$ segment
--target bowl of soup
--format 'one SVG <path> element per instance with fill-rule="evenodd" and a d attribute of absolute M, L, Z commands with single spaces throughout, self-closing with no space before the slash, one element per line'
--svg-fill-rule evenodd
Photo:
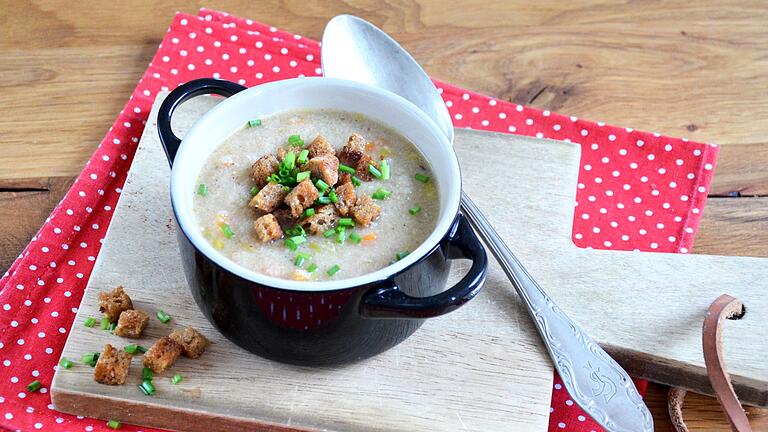
<path fill-rule="evenodd" d="M 182 85 L 168 95 L 158 113 L 158 131 L 171 167 L 171 203 L 178 227 L 180 251 L 192 295 L 204 314 L 224 336 L 253 353 L 278 361 L 304 365 L 329 365 L 361 360 L 391 348 L 409 337 L 426 319 L 453 311 L 477 295 L 485 279 L 488 257 L 459 208 L 462 175 L 451 142 L 429 118 L 412 103 L 386 90 L 350 81 L 325 78 L 297 78 L 247 88 L 224 80 L 200 79 Z M 199 119 L 180 140 L 170 127 L 175 109 L 187 99 L 202 94 L 218 94 L 227 97 Z M 467 259 L 473 262 L 466 276 L 451 286 L 446 286 L 452 260 Z"/>

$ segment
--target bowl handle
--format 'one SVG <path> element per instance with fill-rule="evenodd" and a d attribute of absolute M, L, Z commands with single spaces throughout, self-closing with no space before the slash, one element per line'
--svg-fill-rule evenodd
<path fill-rule="evenodd" d="M 208 78 L 203 78 L 190 81 L 174 89 L 164 100 L 158 112 L 158 116 L 157 125 L 160 139 L 171 167 L 177 151 L 181 143 L 181 139 L 176 136 L 173 131 L 171 125 L 172 116 L 176 108 L 187 100 L 193 97 L 205 94 L 216 94 L 228 97 L 248 88 L 233 82 L 223 80 Z"/>
<path fill-rule="evenodd" d="M 413 297 L 403 293 L 392 278 L 386 282 L 389 286 L 373 290 L 363 296 L 360 308 L 361 315 L 372 318 L 412 318 L 417 319 L 433 317 L 445 314 L 458 308 L 478 294 L 486 278 L 487 268 L 487 253 L 474 232 L 465 216 L 460 214 L 448 234 L 448 259 L 468 259 L 472 261 L 471 267 L 465 276 L 455 285 L 449 289 L 433 296 L 425 297 Z"/>

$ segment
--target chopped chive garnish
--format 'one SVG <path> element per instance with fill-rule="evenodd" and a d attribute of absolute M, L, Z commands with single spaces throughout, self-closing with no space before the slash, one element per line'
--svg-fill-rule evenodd
<path fill-rule="evenodd" d="M 306 272 L 312 273 L 316 271 L 318 267 L 315 263 L 313 263 L 309 265 L 306 270 L 308 271 Z"/>
<path fill-rule="evenodd" d="M 291 151 L 286 153 L 282 163 L 282 167 L 280 168 L 284 168 L 288 171 L 292 170 L 295 168 L 295 164 L 296 154 Z"/>
<path fill-rule="evenodd" d="M 369 173 L 371 174 L 378 179 L 382 179 L 382 172 L 372 164 L 369 164 L 368 169 Z"/>
<path fill-rule="evenodd" d="M 299 153 L 297 160 L 298 165 L 299 164 L 303 164 L 307 163 L 308 160 L 309 150 L 305 149 Z"/>
<path fill-rule="evenodd" d="M 179 374 L 175 374 L 171 379 L 172 384 L 176 384 L 180 383 L 183 379 L 183 376 Z"/>
<path fill-rule="evenodd" d="M 260 189 L 256 186 L 253 186 L 250 190 L 250 195 L 252 196 L 256 196 L 258 194 L 259 190 Z"/>
<path fill-rule="evenodd" d="M 300 235 L 298 236 L 294 236 L 289 238 L 284 241 L 284 243 L 290 250 L 295 251 L 297 250 L 299 244 L 306 242 L 306 237 Z"/>
<path fill-rule="evenodd" d="M 396 254 L 396 259 L 397 261 L 401 260 L 410 254 L 409 253 L 408 251 L 401 251 Z"/>
<path fill-rule="evenodd" d="M 351 178 L 351 180 L 352 184 L 356 187 L 358 187 L 362 184 L 362 180 L 358 178 L 359 177 L 353 175 Z"/>
<path fill-rule="evenodd" d="M 101 319 L 100 326 L 101 330 L 108 330 L 110 325 L 110 322 L 108 318 L 104 317 Z"/>
<path fill-rule="evenodd" d="M 340 232 L 344 232 L 346 229 L 346 227 L 344 226 L 338 226 L 335 228 L 335 232 L 340 233 Z"/>
<path fill-rule="evenodd" d="M 358 233 L 354 232 L 349 235 L 350 240 L 351 240 L 353 243 L 358 244 L 361 242 L 362 238 Z"/>
<path fill-rule="evenodd" d="M 302 256 L 297 255 L 295 259 L 294 264 L 297 267 L 302 267 L 306 259 Z"/>
<path fill-rule="evenodd" d="M 142 370 L 142 380 L 145 381 L 152 381 L 154 376 L 152 369 L 145 367 Z"/>
<path fill-rule="evenodd" d="M 162 310 L 158 310 L 157 314 L 156 314 L 158 319 L 163 323 L 167 323 L 171 321 L 171 316 L 166 313 L 166 312 Z"/>
<path fill-rule="evenodd" d="M 252 119 L 254 120 L 249 120 L 248 123 L 249 127 L 253 127 L 260 126 L 262 125 L 262 121 L 259 119 Z"/>
<path fill-rule="evenodd" d="M 318 179 L 315 183 L 316 186 L 318 190 L 322 193 L 324 193 L 330 186 L 325 182 L 321 179 Z"/>
<path fill-rule="evenodd" d="M 336 242 L 340 244 L 342 244 L 345 242 L 346 238 L 346 231 L 344 230 L 342 230 L 337 233 Z"/>
<path fill-rule="evenodd" d="M 94 327 L 97 322 L 96 318 L 91 317 L 87 317 L 84 322 L 84 324 L 85 326 L 90 328 Z"/>
<path fill-rule="evenodd" d="M 315 209 L 313 208 L 308 208 L 303 212 L 303 216 L 304 218 L 309 217 L 315 215 Z"/>
<path fill-rule="evenodd" d="M 285 234 L 290 237 L 299 236 L 304 236 L 305 232 L 304 228 L 299 225 L 294 226 L 285 230 Z"/>
<path fill-rule="evenodd" d="M 42 387 L 42 385 L 39 380 L 36 380 L 27 385 L 27 390 L 31 392 L 34 392 L 38 390 Z"/>
<path fill-rule="evenodd" d="M 379 200 L 383 200 L 389 197 L 392 193 L 392 192 L 387 190 L 383 188 L 380 188 L 374 192 L 371 196 L 375 199 Z"/>
<path fill-rule="evenodd" d="M 62 357 L 60 360 L 59 365 L 65 369 L 69 369 L 73 367 L 74 363 L 70 360 L 66 358 Z"/>
<path fill-rule="evenodd" d="M 332 202 L 330 197 L 325 196 L 321 196 L 316 199 L 315 204 L 329 204 Z"/>
<path fill-rule="evenodd" d="M 341 270 L 341 267 L 337 264 L 333 266 L 327 271 L 327 275 L 329 276 L 332 276 Z"/>
<path fill-rule="evenodd" d="M 357 171 L 353 168 L 343 164 L 339 164 L 339 168 L 338 169 L 339 171 L 351 174 L 353 174 Z"/>
<path fill-rule="evenodd" d="M 234 237 L 234 233 L 231 228 L 228 224 L 222 224 L 220 228 L 223 234 L 229 239 L 233 238 Z"/>
<path fill-rule="evenodd" d="M 422 208 L 421 207 L 417 205 L 409 209 L 409 213 L 412 215 L 415 215 L 421 212 Z"/>
<path fill-rule="evenodd" d="M 304 142 L 300 135 L 296 134 L 297 135 L 293 135 L 289 136 L 288 141 L 289 144 L 295 147 L 300 147 L 304 145 Z"/>
<path fill-rule="evenodd" d="M 108 330 L 111 332 L 112 332 L 116 329 L 117 325 L 117 322 L 112 322 L 114 323 L 110 323 Z"/>
<path fill-rule="evenodd" d="M 135 344 L 131 344 L 124 347 L 124 351 L 130 354 L 142 353 L 146 353 L 147 349 L 140 345 Z"/>
<path fill-rule="evenodd" d="M 328 196 L 331 202 L 335 204 L 338 203 L 338 198 L 336 194 L 335 190 L 330 190 Z"/>
<path fill-rule="evenodd" d="M 83 363 L 93 367 L 95 366 L 100 354 L 97 352 L 91 352 L 83 355 L 81 359 Z"/>
<path fill-rule="evenodd" d="M 198 188 L 197 193 L 200 196 L 206 196 L 208 192 L 208 189 L 206 185 L 204 184 L 200 184 Z"/>
<path fill-rule="evenodd" d="M 334 235 L 335 234 L 335 230 L 333 229 L 329 229 L 323 233 L 323 236 L 326 238 L 328 238 Z"/>
<path fill-rule="evenodd" d="M 121 425 L 120 421 L 112 419 L 107 422 L 107 427 L 108 427 L 115 430 L 120 428 L 121 426 Z"/>
<path fill-rule="evenodd" d="M 337 225 L 342 226 L 350 227 L 354 226 L 354 222 L 352 218 L 340 218 Z"/>
<path fill-rule="evenodd" d="M 146 395 L 150 396 L 155 393 L 155 388 L 151 381 L 143 381 L 142 383 L 138 385 L 139 389 Z"/>
<path fill-rule="evenodd" d="M 425 183 L 429 182 L 430 178 L 430 177 L 420 173 L 418 173 L 414 175 L 414 177 L 415 179 L 420 182 Z"/>
<path fill-rule="evenodd" d="M 303 171 L 305 172 L 300 172 L 296 175 L 296 179 L 297 183 L 299 183 L 305 180 L 310 178 L 311 172 L 309 171 Z"/>
<path fill-rule="evenodd" d="M 381 161 L 380 168 L 381 174 L 382 174 L 381 178 L 382 180 L 386 180 L 390 179 L 390 167 L 388 162 L 386 159 Z"/>

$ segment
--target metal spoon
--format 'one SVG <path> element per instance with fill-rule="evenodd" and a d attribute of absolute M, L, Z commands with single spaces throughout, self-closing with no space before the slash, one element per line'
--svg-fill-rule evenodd
<path fill-rule="evenodd" d="M 593 340 L 559 308 L 533 278 L 505 243 L 471 199 L 462 191 L 461 208 L 502 267 L 525 305 L 572 399 L 606 430 L 614 432 L 653 432 L 653 421 L 649 411 L 627 373 Z M 449 113 L 431 81 L 421 67 L 400 45 L 385 33 L 365 20 L 349 15 L 341 15 L 334 18 L 327 24 L 322 40 L 322 63 L 325 76 L 354 80 L 389 90 L 409 100 L 422 109 L 444 132 L 452 143 L 454 133 Z"/>

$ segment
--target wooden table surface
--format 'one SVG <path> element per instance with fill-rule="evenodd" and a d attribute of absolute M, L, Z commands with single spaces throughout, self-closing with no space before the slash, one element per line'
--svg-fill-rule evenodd
<path fill-rule="evenodd" d="M 0 173 L 0 272 L 8 267 L 66 191 L 122 107 L 149 62 L 176 9 L 194 14 L 201 5 L 246 16 L 317 39 L 330 16 L 348 12 L 368 19 L 394 36 L 421 62 L 433 77 L 504 99 L 570 115 L 722 145 L 714 182 L 693 253 L 768 256 L 768 117 L 768 9 L 762 1 L 701 2 L 517 1 L 496 0 L 446 1 L 375 0 L 353 1 L 288 0 L 184 2 L 180 1 L 83 2 L 0 0 Z M 729 431 L 716 400 L 689 394 L 684 411 L 692 431 Z M 651 384 L 647 399 L 659 431 L 672 431 L 666 411 L 666 387 Z M 747 409 L 755 430 L 768 430 L 768 410 Z"/>

